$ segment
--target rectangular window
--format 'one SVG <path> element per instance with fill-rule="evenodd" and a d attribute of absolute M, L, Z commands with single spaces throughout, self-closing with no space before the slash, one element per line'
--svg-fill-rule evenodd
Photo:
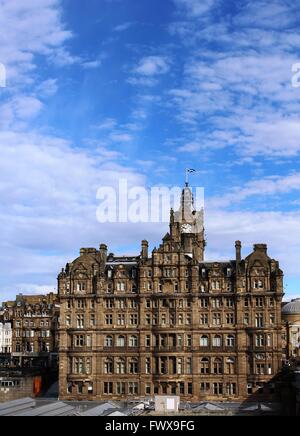
<path fill-rule="evenodd" d="M 85 304 L 84 300 L 77 300 L 77 309 L 83 309 L 85 308 Z"/>
<path fill-rule="evenodd" d="M 223 384 L 221 383 L 214 383 L 213 385 L 213 389 L 214 395 L 220 396 L 218 395 L 223 395 Z"/>
<path fill-rule="evenodd" d="M 265 373 L 265 365 L 263 364 L 256 364 L 256 374 L 259 375 L 264 375 Z"/>
<path fill-rule="evenodd" d="M 192 374 L 192 358 L 188 358 L 186 362 L 186 370 L 187 374 Z"/>
<path fill-rule="evenodd" d="M 113 300 L 109 299 L 108 299 L 106 300 L 105 301 L 105 308 L 108 309 L 113 309 Z"/>
<path fill-rule="evenodd" d="M 200 317 L 200 325 L 208 325 L 208 322 L 209 318 L 208 314 L 201 314 Z"/>
<path fill-rule="evenodd" d="M 84 328 L 85 324 L 85 318 L 83 314 L 79 314 L 81 315 L 77 315 L 77 328 L 80 329 Z"/>
<path fill-rule="evenodd" d="M 222 302 L 220 298 L 213 298 L 212 301 L 212 307 L 215 308 L 220 308 L 222 304 Z"/>
<path fill-rule="evenodd" d="M 125 315 L 123 314 L 118 314 L 117 318 L 117 322 L 118 326 L 125 326 Z"/>
<path fill-rule="evenodd" d="M 126 391 L 126 383 L 122 382 L 118 382 L 116 388 L 117 386 L 117 395 L 125 395 Z"/>
<path fill-rule="evenodd" d="M 250 322 L 250 318 L 249 313 L 245 313 L 244 316 L 244 325 L 248 326 Z"/>
<path fill-rule="evenodd" d="M 113 383 L 111 382 L 104 382 L 104 394 L 107 395 L 112 395 L 113 393 Z"/>
<path fill-rule="evenodd" d="M 235 322 L 235 314 L 233 313 L 230 313 L 226 314 L 226 324 L 229 325 L 233 325 Z"/>
<path fill-rule="evenodd" d="M 130 325 L 137 325 L 138 323 L 138 315 L 136 314 L 131 314 L 130 317 Z"/>
<path fill-rule="evenodd" d="M 83 335 L 76 335 L 75 338 L 75 347 L 84 347 L 85 344 L 84 337 Z"/>
<path fill-rule="evenodd" d="M 256 336 L 256 346 L 259 347 L 264 347 L 265 343 L 264 339 L 264 335 L 263 334 L 259 334 L 257 335 Z"/>
<path fill-rule="evenodd" d="M 229 308 L 233 308 L 234 306 L 234 300 L 231 298 L 226 298 L 226 307 Z"/>
<path fill-rule="evenodd" d="M 220 326 L 221 324 L 221 314 L 219 313 L 214 313 L 213 315 L 212 322 L 213 320 L 213 325 L 216 326 Z"/>
<path fill-rule="evenodd" d="M 208 299 L 206 298 L 201 298 L 200 301 L 200 307 L 203 308 L 208 308 Z"/>
<path fill-rule="evenodd" d="M 200 393 L 202 394 L 206 393 L 210 391 L 210 384 L 208 383 L 201 383 L 200 386 Z"/>
<path fill-rule="evenodd" d="M 128 394 L 131 395 L 138 395 L 138 383 L 134 382 L 130 382 L 129 384 L 128 382 Z"/>
<path fill-rule="evenodd" d="M 255 315 L 255 326 L 258 328 L 262 328 L 264 326 L 263 313 L 259 313 Z"/>
<path fill-rule="evenodd" d="M 151 374 L 151 360 L 150 358 L 146 358 L 145 369 L 146 374 Z"/>
<path fill-rule="evenodd" d="M 262 308 L 263 306 L 264 308 L 264 301 L 262 297 L 257 297 L 255 301 L 256 301 L 256 307 Z"/>
<path fill-rule="evenodd" d="M 113 316 L 111 313 L 110 315 L 106 315 L 105 318 L 105 324 L 108 325 L 112 325 L 113 323 Z"/>
<path fill-rule="evenodd" d="M 231 396 L 235 396 L 236 394 L 236 384 L 234 383 L 228 383 L 226 386 L 226 391 L 227 395 Z"/>

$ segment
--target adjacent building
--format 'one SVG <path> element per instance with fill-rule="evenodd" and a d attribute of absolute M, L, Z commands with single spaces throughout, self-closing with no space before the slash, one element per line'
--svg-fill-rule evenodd
<path fill-rule="evenodd" d="M 140 255 L 129 257 L 116 256 L 108 253 L 107 245 L 102 244 L 99 250 L 92 248 L 81 249 L 79 257 L 64 268 L 57 278 L 60 304 L 59 347 L 59 378 L 60 400 L 84 399 L 93 400 L 130 399 L 160 395 L 176 395 L 187 401 L 241 401 L 261 399 L 271 401 L 276 399 L 276 374 L 281 370 L 282 356 L 281 306 L 283 294 L 283 275 L 278 262 L 270 257 L 265 244 L 256 244 L 252 253 L 242 259 L 241 242 L 236 242 L 234 259 L 226 261 L 207 261 L 204 256 L 206 243 L 204 234 L 203 213 L 195 211 L 192 193 L 188 185 L 183 189 L 180 211 L 170 213 L 170 231 L 164 237 L 161 245 L 149 253 L 148 241 L 143 241 Z"/>
<path fill-rule="evenodd" d="M 58 337 L 57 338 L 59 310 L 57 299 L 55 294 L 51 293 L 46 295 L 25 296 L 21 294 L 16 297 L 16 300 L 4 303 L 2 308 L 3 318 L 10 323 L 12 330 L 10 351 L 11 353 L 11 360 L 12 366 L 23 367 L 49 367 L 53 365 L 53 361 L 57 361 Z"/>
<path fill-rule="evenodd" d="M 300 299 L 296 299 L 284 305 L 282 309 L 283 329 L 283 352 L 287 360 L 292 359 L 298 359 L 300 362 Z"/>
<path fill-rule="evenodd" d="M 10 323 L 0 323 L 0 353 L 3 354 L 10 354 L 12 350 L 12 328 Z"/>

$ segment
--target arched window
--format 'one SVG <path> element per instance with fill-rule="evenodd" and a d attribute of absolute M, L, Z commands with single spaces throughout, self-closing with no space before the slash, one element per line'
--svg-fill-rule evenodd
<path fill-rule="evenodd" d="M 214 361 L 213 365 L 214 369 L 214 374 L 222 374 L 223 370 L 222 359 L 220 358 L 216 358 Z"/>
<path fill-rule="evenodd" d="M 136 336 L 131 336 L 129 340 L 129 346 L 132 347 L 138 347 L 138 337 Z"/>
<path fill-rule="evenodd" d="M 222 343 L 222 339 L 221 336 L 217 335 L 215 337 L 214 335 L 213 342 L 213 346 L 216 347 L 221 347 Z"/>
<path fill-rule="evenodd" d="M 117 371 L 117 374 L 125 374 L 126 372 L 126 364 L 125 359 L 119 358 L 117 361 L 116 367 Z"/>
<path fill-rule="evenodd" d="M 200 338 L 200 346 L 203 347 L 208 347 L 209 345 L 209 340 L 208 336 L 204 335 Z"/>
<path fill-rule="evenodd" d="M 111 336 L 106 336 L 105 341 L 105 347 L 112 347 L 113 345 L 113 337 Z"/>
<path fill-rule="evenodd" d="M 120 347 L 125 347 L 125 337 L 123 336 L 119 336 L 117 342 L 117 346 Z"/>
<path fill-rule="evenodd" d="M 227 335 L 226 343 L 227 347 L 234 347 L 235 345 L 235 337 L 231 335 L 229 335 L 228 337 Z"/>
<path fill-rule="evenodd" d="M 105 360 L 104 365 L 104 373 L 107 374 L 112 374 L 113 372 L 113 360 L 110 358 L 109 358 Z"/>
<path fill-rule="evenodd" d="M 209 374 L 210 370 L 209 365 L 210 367 L 209 359 L 207 358 L 202 358 L 200 361 L 200 373 L 203 374 Z"/>
<path fill-rule="evenodd" d="M 226 370 L 227 374 L 235 374 L 235 359 L 233 358 L 228 358 L 226 361 Z"/>

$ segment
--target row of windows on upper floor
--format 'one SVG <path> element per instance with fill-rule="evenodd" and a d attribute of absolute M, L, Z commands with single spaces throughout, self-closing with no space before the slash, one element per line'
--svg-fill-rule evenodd
<path fill-rule="evenodd" d="M 160 395 L 196 396 L 198 395 L 202 398 L 208 396 L 215 396 L 216 398 L 233 397 L 238 395 L 238 384 L 231 382 L 224 383 L 222 382 L 201 382 L 198 389 L 192 382 L 177 382 L 145 383 L 144 388 L 139 382 L 112 382 L 108 381 L 101 383 L 101 394 L 109 396 L 118 396 L 122 397 L 143 395 L 147 396 Z M 68 382 L 67 387 L 67 394 L 86 395 L 94 395 L 94 382 L 78 381 L 76 382 Z M 254 394 L 263 395 L 272 395 L 276 392 L 275 383 L 266 384 L 262 383 L 248 383 L 247 388 L 247 393 L 249 396 Z"/>
<path fill-rule="evenodd" d="M 17 342 L 15 346 L 15 348 L 14 352 L 19 353 L 47 353 L 51 351 L 51 347 L 49 342 L 41 342 L 38 344 L 36 344 L 32 342 L 27 342 L 23 344 L 19 342 Z"/>
<path fill-rule="evenodd" d="M 17 329 L 16 331 L 15 329 L 15 337 L 18 338 L 25 337 L 23 338 L 28 338 L 41 337 L 39 338 L 51 337 L 51 331 L 49 330 L 42 330 L 38 331 L 32 330 L 24 330 L 22 331 Z"/>
<path fill-rule="evenodd" d="M 234 292 L 234 285 L 231 281 L 222 282 L 218 280 L 213 280 L 208 283 L 199 284 L 199 293 L 208 293 L 216 291 L 225 292 Z M 108 282 L 104 291 L 109 294 L 114 292 L 135 293 L 139 292 L 137 283 L 118 280 L 114 282 Z M 170 284 L 166 286 L 164 282 L 160 281 L 156 282 L 150 281 L 144 281 L 140 288 L 140 292 L 156 292 L 161 293 L 166 290 L 170 291 Z M 185 282 L 173 280 L 172 289 L 175 293 L 188 292 L 192 289 L 192 281 L 185 281 Z M 252 280 L 250 283 L 250 289 L 255 290 L 266 290 L 266 282 L 262 280 Z M 74 286 L 74 292 L 81 293 L 88 292 L 89 287 L 86 282 L 77 282 Z M 66 295 L 71 294 L 73 288 L 68 284 L 67 283 L 65 290 Z M 246 280 L 242 287 L 246 288 Z M 97 291 L 93 288 L 93 292 Z"/>
<path fill-rule="evenodd" d="M 215 298 L 209 298 L 200 298 L 194 303 L 190 300 L 177 299 L 172 300 L 168 299 L 146 299 L 144 309 L 155 309 L 164 308 L 177 309 L 192 308 L 196 303 L 201 308 L 210 308 L 215 309 L 224 307 L 229 308 L 235 308 L 235 299 L 230 297 L 222 298 L 221 297 Z M 105 309 L 112 310 L 116 308 L 119 309 L 138 309 L 140 306 L 140 302 L 135 299 L 104 299 L 104 305 Z M 246 309 L 251 307 L 262 308 L 266 307 L 271 308 L 275 308 L 275 301 L 273 297 L 263 298 L 265 297 L 254 297 L 256 298 L 245 297 L 243 300 L 243 305 Z M 84 310 L 88 308 L 94 310 L 96 306 L 95 300 L 91 300 L 88 302 L 82 299 L 77 299 L 72 306 L 72 300 L 67 300 L 65 309 L 70 310 L 74 307 L 79 310 Z M 42 327 L 44 324 L 44 320 L 39 323 Z M 46 320 L 45 325 L 49 322 Z"/>
<path fill-rule="evenodd" d="M 143 345 L 146 348 L 156 347 L 165 348 L 191 348 L 193 345 L 193 340 L 192 335 L 173 335 L 173 337 L 165 335 L 157 335 L 153 337 L 150 335 L 146 335 L 144 344 L 141 344 L 137 335 L 107 335 L 104 339 L 104 347 L 109 348 L 117 347 L 126 348 L 136 348 Z M 229 347 L 235 347 L 236 343 L 236 336 L 232 334 L 215 335 L 213 334 L 197 334 L 197 340 L 200 347 L 220 347 L 224 346 Z M 248 346 L 263 347 L 272 347 L 273 343 L 273 334 L 269 333 L 257 333 L 248 336 L 247 340 Z M 85 347 L 90 348 L 92 345 L 92 336 L 90 335 L 76 334 L 76 335 L 71 336 L 72 347 L 79 348 Z"/>
<path fill-rule="evenodd" d="M 181 358 L 183 357 L 172 357 L 146 358 L 143 366 L 137 357 L 112 357 L 104 358 L 102 362 L 102 374 L 110 375 L 115 374 L 121 375 L 130 374 L 138 374 L 143 373 L 147 375 L 153 374 L 158 375 L 164 375 L 168 374 L 172 375 L 211 374 L 227 374 L 232 375 L 236 373 L 236 361 L 234 357 L 216 357 L 212 358 L 208 357 L 201 358 L 197 361 L 191 357 Z M 68 358 L 68 374 L 90 374 L 92 371 L 93 358 L 89 357 L 77 357 Z"/>
<path fill-rule="evenodd" d="M 174 313 L 167 314 L 169 313 L 146 313 L 143 322 L 144 326 L 157 325 L 161 327 L 166 326 L 190 326 L 197 323 L 199 326 L 213 327 L 235 326 L 236 322 L 236 316 L 234 312 L 222 313 L 201 313 L 197 319 L 195 320 L 192 313 Z M 267 326 L 272 327 L 276 325 L 276 317 L 275 313 L 256 313 L 252 315 L 247 312 L 243 316 L 243 324 L 247 327 L 252 326 L 256 328 L 263 328 Z M 113 326 L 113 325 L 121 327 L 130 326 L 136 326 L 140 324 L 139 314 L 131 314 L 127 315 L 123 313 L 115 314 L 105 314 L 103 323 L 108 326 Z M 67 328 L 72 328 L 83 329 L 91 327 L 97 327 L 95 314 L 90 314 L 88 318 L 85 314 L 76 314 L 76 324 L 74 327 L 74 317 L 68 313 L 65 318 L 65 323 Z"/>
<path fill-rule="evenodd" d="M 31 327 L 49 327 L 51 323 L 49 320 L 31 321 L 27 320 L 23 321 L 20 320 L 16 320 L 15 323 L 15 327 L 17 328 L 21 328 L 22 326 L 26 328 Z"/>
<path fill-rule="evenodd" d="M 196 389 L 191 382 L 156 383 L 154 384 L 146 383 L 143 389 L 138 382 L 120 382 L 105 382 L 101 383 L 101 388 L 103 395 L 112 396 L 118 396 L 123 397 L 143 395 L 149 396 L 152 395 L 178 395 L 182 396 L 205 395 L 220 397 L 226 396 L 232 397 L 237 395 L 237 383 L 208 383 L 206 382 L 200 383 L 200 390 L 196 392 Z M 67 394 L 74 395 L 94 395 L 94 385 L 92 382 L 78 381 L 76 382 L 68 382 L 67 389 Z M 252 394 L 253 389 L 251 384 L 251 391 L 248 395 Z M 263 386 L 259 389 L 263 394 Z"/>
<path fill-rule="evenodd" d="M 16 311 L 13 317 L 16 318 L 44 318 L 48 317 L 48 318 L 53 316 L 53 313 L 49 312 L 31 312 Z"/>

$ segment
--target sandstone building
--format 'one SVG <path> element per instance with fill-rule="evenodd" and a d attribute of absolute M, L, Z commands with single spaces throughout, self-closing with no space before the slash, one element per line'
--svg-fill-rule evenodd
<path fill-rule="evenodd" d="M 3 323 L 3 325 L 0 321 L 0 354 L 10 354 L 12 349 L 12 328 L 10 323 Z"/>
<path fill-rule="evenodd" d="M 264 400 L 272 400 L 277 391 L 273 379 L 280 369 L 282 360 L 281 304 L 283 295 L 283 274 L 277 261 L 268 256 L 266 244 L 256 244 L 251 254 L 242 260 L 241 242 L 236 242 L 235 259 L 227 262 L 207 262 L 204 257 L 205 247 L 203 212 L 195 212 L 191 190 L 187 185 L 183 190 L 180 210 L 176 214 L 172 209 L 170 217 L 170 231 L 164 237 L 161 245 L 150 254 L 147 241 L 143 241 L 140 255 L 133 257 L 119 257 L 108 253 L 106 245 L 101 245 L 99 250 L 91 248 L 81 249 L 79 258 L 66 266 L 58 276 L 58 286 L 61 309 L 59 330 L 60 400 L 80 399 L 85 400 L 123 399 L 153 397 L 157 394 L 179 395 L 185 401 L 242 401 L 260 396 Z"/>
<path fill-rule="evenodd" d="M 296 299 L 284 305 L 282 309 L 283 327 L 283 347 L 285 356 L 287 360 L 292 359 L 298 359 L 300 362 L 300 299 Z"/>
<path fill-rule="evenodd" d="M 56 294 L 51 293 L 47 295 L 41 295 L 25 296 L 21 294 L 17 296 L 15 301 L 10 301 L 2 304 L 2 318 L 6 323 L 10 322 L 12 327 L 11 350 L 11 367 L 25 367 L 39 367 L 52 367 L 58 356 L 57 350 L 58 346 L 58 326 L 59 308 Z"/>

